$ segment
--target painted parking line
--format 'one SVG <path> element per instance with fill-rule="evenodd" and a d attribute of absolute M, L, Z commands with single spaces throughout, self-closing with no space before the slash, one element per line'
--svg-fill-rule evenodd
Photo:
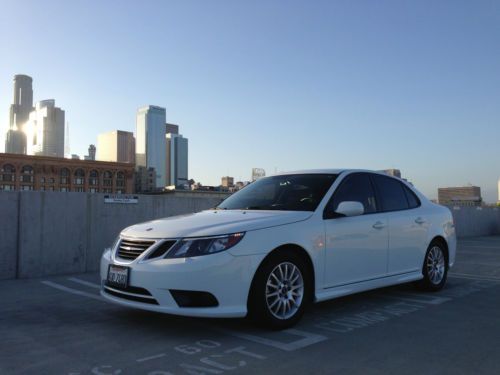
<path fill-rule="evenodd" d="M 410 303 L 406 301 L 397 300 L 397 301 L 381 305 L 372 306 L 366 309 L 357 309 L 349 313 L 338 316 L 334 315 L 325 318 L 315 324 L 315 328 L 325 331 L 336 333 L 348 333 L 354 330 L 361 329 L 397 318 L 426 308 L 426 306 L 420 303 Z"/>
<path fill-rule="evenodd" d="M 281 332 L 301 337 L 300 339 L 290 342 L 284 342 L 259 336 L 223 329 L 216 329 L 220 332 L 228 335 L 264 345 L 279 349 L 286 351 L 293 351 L 327 340 L 329 337 L 296 329 L 288 329 Z"/>
<path fill-rule="evenodd" d="M 89 287 L 101 290 L 101 286 L 99 284 L 90 282 L 73 277 L 70 277 L 66 279 L 68 280 L 82 285 Z"/>
<path fill-rule="evenodd" d="M 161 353 L 159 354 L 150 356 L 138 359 L 135 361 L 140 363 L 152 360 L 161 358 L 167 355 L 165 353 Z"/>
<path fill-rule="evenodd" d="M 422 294 L 414 293 L 392 292 L 385 294 L 380 294 L 380 297 L 398 300 L 408 302 L 418 303 L 423 304 L 438 305 L 451 300 L 450 298 Z"/>
<path fill-rule="evenodd" d="M 438 305 L 454 298 L 407 292 L 394 292 L 376 294 L 380 297 L 397 301 L 396 305 L 377 307 L 374 312 L 369 311 L 342 317 L 315 325 L 315 329 L 339 333 L 349 332 L 354 329 L 361 328 L 378 322 L 387 320 L 392 317 L 422 309 L 426 305 Z M 219 329 L 202 323 L 200 328 L 219 332 L 223 334 L 288 352 L 301 349 L 330 339 L 325 335 L 294 329 L 289 329 L 281 332 L 298 338 L 294 341 L 284 340 L 273 337 L 262 337 L 258 335 L 226 329 Z M 42 281 L 43 284 L 61 291 L 105 302 L 100 296 L 75 289 L 50 281 Z M 482 277 L 478 280 L 476 275 L 464 274 L 457 274 L 461 278 L 468 278 L 472 277 L 479 282 L 484 281 L 493 281 L 500 282 L 500 279 Z M 134 360 L 139 363 L 165 357 L 165 352 Z M 97 288 L 99 285 L 76 278 L 67 278 L 71 281 L 86 286 Z M 466 295 L 472 291 L 467 291 Z"/>
<path fill-rule="evenodd" d="M 294 329 L 289 329 L 281 332 L 300 337 L 299 339 L 291 342 L 283 342 L 278 340 L 266 338 L 250 334 L 242 333 L 225 329 L 214 329 L 214 328 L 204 324 L 200 324 L 201 328 L 214 330 L 227 335 L 272 347 L 286 351 L 293 351 L 299 349 L 324 341 L 328 339 L 326 336 Z M 70 288 L 57 283 L 45 280 L 40 282 L 43 284 L 59 290 L 68 293 L 98 300 L 103 302 L 107 302 L 105 299 L 99 296 L 76 289 Z M 92 283 L 76 278 L 71 277 L 67 279 L 79 284 L 96 288 L 101 288 L 96 284 Z M 160 354 L 135 360 L 138 362 L 143 362 L 154 359 L 163 357 L 166 354 L 162 353 Z"/>
<path fill-rule="evenodd" d="M 70 288 L 60 284 L 45 280 L 40 282 L 43 284 L 59 290 L 62 291 L 73 294 L 101 301 L 102 302 L 106 302 L 106 300 L 98 295 L 93 294 L 81 291 L 76 289 Z"/>
<path fill-rule="evenodd" d="M 478 249 L 491 249 L 500 250 L 500 247 L 498 246 L 479 245 L 469 244 L 460 244 L 462 245 L 458 245 L 459 252 L 461 248 Z"/>
<path fill-rule="evenodd" d="M 484 276 L 472 274 L 464 273 L 458 273 L 452 272 L 454 273 L 449 273 L 449 277 L 461 279 L 476 280 L 483 281 L 500 282 L 500 277 L 490 276 Z"/>

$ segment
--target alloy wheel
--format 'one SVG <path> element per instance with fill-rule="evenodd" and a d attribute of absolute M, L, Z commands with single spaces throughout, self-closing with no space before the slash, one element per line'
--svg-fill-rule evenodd
<path fill-rule="evenodd" d="M 427 271 L 429 279 L 432 284 L 436 285 L 440 284 L 444 277 L 445 273 L 445 258 L 442 249 L 438 246 L 433 246 L 428 254 L 427 261 Z"/>
<path fill-rule="evenodd" d="M 277 265 L 270 274 L 266 283 L 266 292 L 265 296 L 268 309 L 274 317 L 281 320 L 285 320 L 290 318 L 296 314 L 300 307 L 304 296 L 304 280 L 299 268 L 292 263 L 288 262 L 284 262 Z"/>

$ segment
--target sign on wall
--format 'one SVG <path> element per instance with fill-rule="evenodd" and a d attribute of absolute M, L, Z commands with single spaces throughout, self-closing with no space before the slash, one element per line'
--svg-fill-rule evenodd
<path fill-rule="evenodd" d="M 138 196 L 126 195 L 120 194 L 116 194 L 118 195 L 105 195 L 104 198 L 104 202 L 107 203 L 130 204 L 137 204 L 138 202 Z"/>

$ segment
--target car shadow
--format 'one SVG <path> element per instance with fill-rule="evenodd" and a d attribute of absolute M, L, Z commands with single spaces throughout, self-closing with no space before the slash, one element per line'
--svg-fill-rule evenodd
<path fill-rule="evenodd" d="M 142 332 L 156 333 L 160 331 L 165 332 L 181 332 L 187 338 L 200 339 L 200 334 L 211 333 L 217 331 L 225 333 L 231 332 L 240 333 L 267 334 L 272 331 L 259 325 L 259 323 L 245 318 L 210 318 L 186 317 L 141 310 L 117 308 L 109 312 L 114 318 L 118 318 L 128 325 L 133 326 L 140 326 Z M 421 290 L 412 283 L 408 283 L 354 294 L 314 304 L 309 307 L 303 318 L 295 328 L 306 327 L 314 323 L 319 316 L 333 316 L 337 313 L 342 313 L 347 310 L 353 313 L 364 310 L 368 304 L 373 305 L 388 303 L 386 297 L 394 293 L 407 293 L 427 295 L 428 293 Z"/>

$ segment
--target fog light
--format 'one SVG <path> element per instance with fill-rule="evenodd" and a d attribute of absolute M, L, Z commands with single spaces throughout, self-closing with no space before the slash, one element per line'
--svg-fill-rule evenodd
<path fill-rule="evenodd" d="M 200 307 L 215 307 L 219 305 L 217 300 L 215 296 L 210 293 L 201 291 L 193 291 L 173 290 L 169 290 L 173 297 L 179 307 L 189 307 L 193 308 Z"/>

